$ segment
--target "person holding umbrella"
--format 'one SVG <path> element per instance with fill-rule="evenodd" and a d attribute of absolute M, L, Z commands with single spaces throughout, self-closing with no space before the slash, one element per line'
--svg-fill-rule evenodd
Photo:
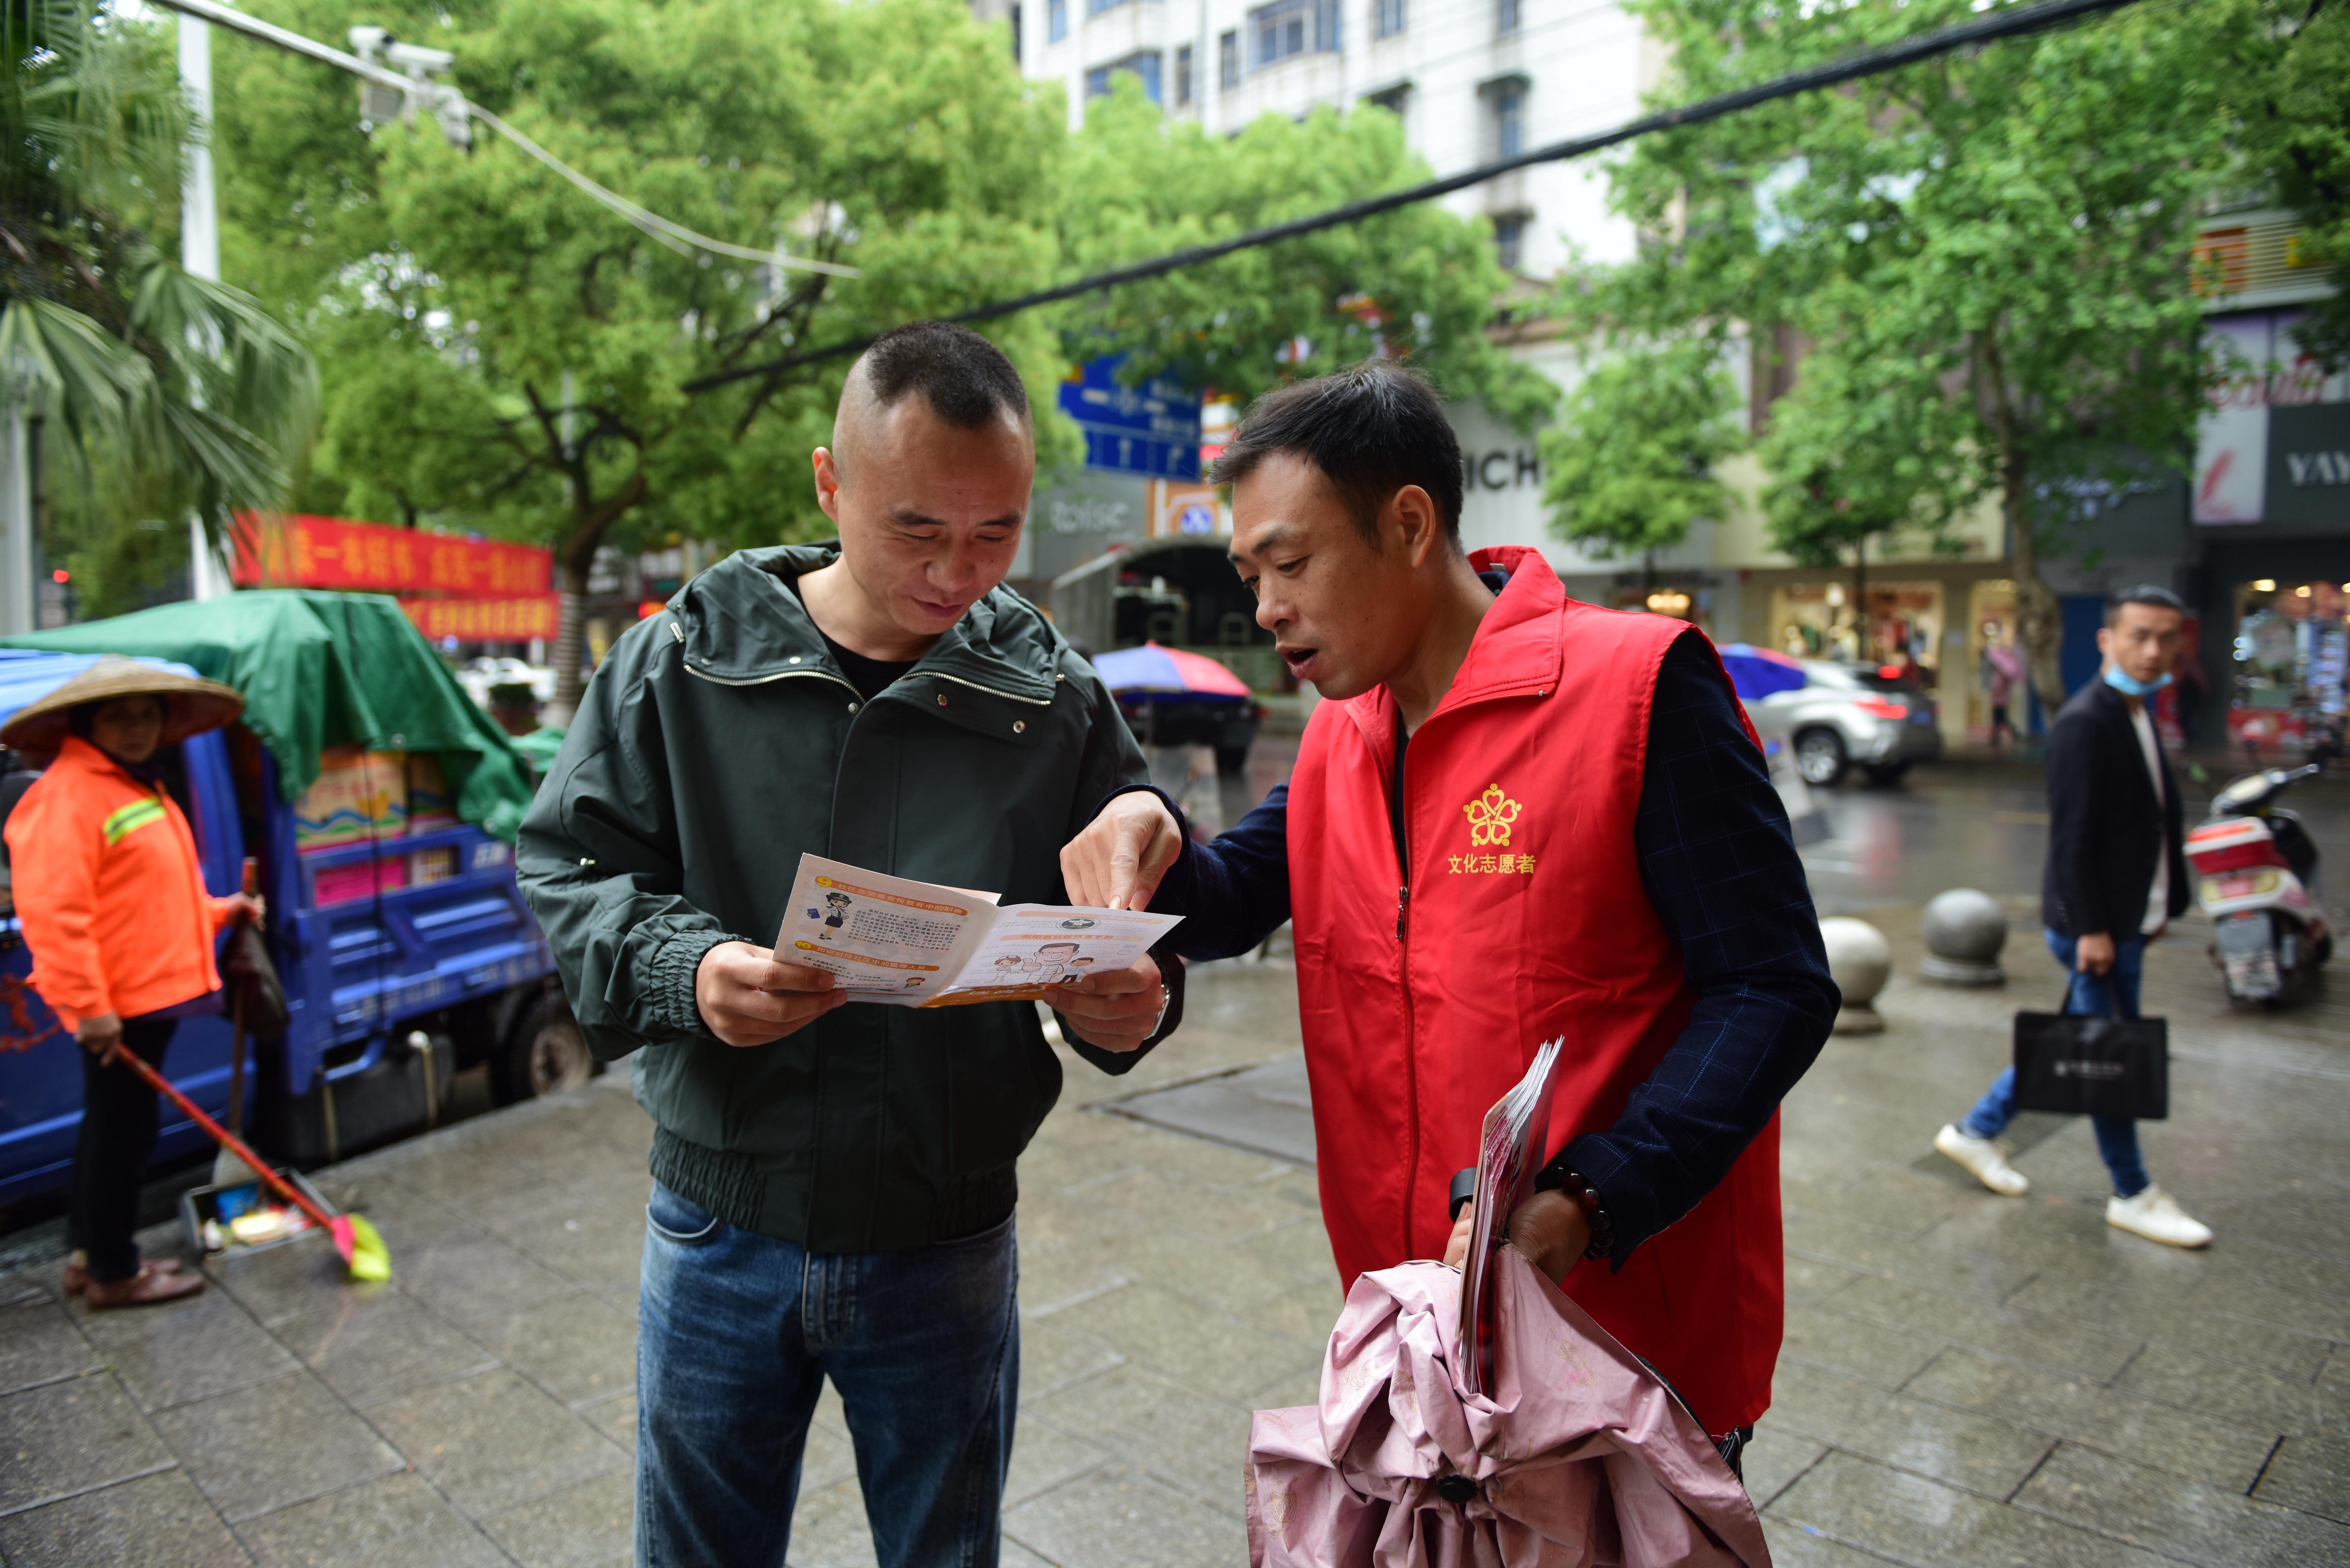
<path fill-rule="evenodd" d="M 201 1292 L 203 1282 L 166 1259 L 142 1262 L 134 1239 L 141 1177 L 159 1127 L 155 1093 L 114 1061 L 125 1050 L 158 1066 L 180 1018 L 217 1010 L 221 981 L 214 958 L 214 936 L 239 916 L 260 923 L 265 905 L 255 896 L 208 894 L 190 826 L 165 787 L 161 750 L 239 717 L 244 700 L 233 688 L 109 655 L 0 726 L 0 745 L 54 760 L 10 815 L 5 830 L 20 927 L 33 959 L 31 983 L 84 1048 L 85 1104 L 69 1189 L 68 1288 L 95 1310 L 167 1302 Z"/>

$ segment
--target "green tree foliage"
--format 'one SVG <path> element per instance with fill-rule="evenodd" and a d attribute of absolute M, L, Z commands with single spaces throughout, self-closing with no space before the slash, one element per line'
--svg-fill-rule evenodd
<path fill-rule="evenodd" d="M 0 364 L 6 367 L 0 397 L 43 425 L 46 468 L 64 479 L 52 515 L 81 586 L 86 610 L 123 607 L 179 552 L 134 537 L 141 519 L 201 517 L 217 533 L 234 509 L 275 504 L 316 416 L 316 372 L 305 350 L 246 294 L 188 275 L 165 254 L 155 235 L 176 234 L 182 142 L 191 132 L 168 37 L 158 26 L 105 9 L 37 2 L 0 9 L 0 30 L 12 67 L 0 100 Z"/>
<path fill-rule="evenodd" d="M 1567 393 L 1558 425 L 1543 432 L 1539 445 L 1550 475 L 1544 491 L 1555 535 L 1605 556 L 1620 553 L 1647 556 L 1681 543 L 1694 522 L 1721 518 L 1731 497 L 1715 472 L 1721 460 L 1745 446 L 1737 388 L 1721 368 L 1722 343 L 1711 335 L 1696 335 L 1653 346 L 1638 345 L 1597 364 Z"/>
<path fill-rule="evenodd" d="M 238 264 L 318 337 L 332 408 L 318 466 L 348 485 L 354 507 L 405 519 L 437 512 L 555 547 L 564 606 L 556 707 L 575 701 L 582 603 L 595 551 L 671 535 L 765 544 L 818 525 L 806 477 L 808 450 L 825 441 L 846 360 L 828 361 L 695 396 L 684 388 L 699 378 L 1045 282 L 1054 264 L 1059 107 L 1022 84 L 994 35 L 951 1 L 692 0 L 653 7 L 622 0 L 489 0 L 465 7 L 388 6 L 369 18 L 411 42 L 453 50 L 462 90 L 599 182 L 702 234 L 859 267 L 858 279 L 681 253 L 632 226 L 486 130 L 470 151 L 451 147 L 429 117 L 361 131 L 351 79 L 295 57 L 247 46 L 216 66 Z M 1058 381 L 1062 360 L 1045 322 L 1008 323 L 998 335 L 1040 393 Z M 312 36 L 338 33 L 348 8 L 324 0 L 279 0 L 265 14 Z"/>
<path fill-rule="evenodd" d="M 1058 317 L 1073 353 L 1129 350 L 1129 375 L 1165 374 L 1247 400 L 1292 378 L 1320 374 L 1378 352 L 1400 358 L 1429 373 L 1449 398 L 1476 398 L 1521 428 L 1548 410 L 1555 396 L 1548 380 L 1492 343 L 1486 331 L 1510 280 L 1498 265 L 1487 226 L 1423 202 L 1366 221 L 1261 247 L 1079 302 Z M 1124 72 L 1108 96 L 1095 100 L 1070 152 L 1061 228 L 1067 270 L 1085 274 L 1302 216 L 1428 179 L 1430 171 L 1407 148 L 1399 119 L 1367 105 L 1343 116 L 1322 108 L 1298 121 L 1269 112 L 1232 139 L 1212 135 L 1196 122 L 1169 120 Z"/>
<path fill-rule="evenodd" d="M 2306 224 L 2304 264 L 2331 270 L 2336 292 L 2313 306 L 2297 332 L 2303 347 L 2334 370 L 2350 364 L 2350 6 L 2340 0 L 2276 0 L 2255 47 L 2262 89 L 2248 96 L 2243 152 L 2252 171 L 2268 179 L 2280 198 L 2303 213 Z"/>
<path fill-rule="evenodd" d="M 1941 57 L 1898 72 L 1646 139 L 1613 171 L 1616 201 L 1646 236 L 1638 261 L 1599 278 L 1574 308 L 1632 332 L 1661 335 L 1722 319 L 1788 325 L 1818 346 L 1825 386 L 1789 410 L 1804 426 L 1773 442 L 1769 454 L 1794 465 L 1789 481 L 1861 512 L 1933 529 L 1986 493 L 2000 495 L 2015 561 L 2022 637 L 2040 689 L 2058 694 L 2059 611 L 2039 569 L 2079 516 L 2078 495 L 2142 475 L 2146 461 L 2184 467 L 2208 380 L 2189 258 L 2198 202 L 2223 155 L 2231 117 L 2216 66 L 2241 38 L 2249 12 L 2228 0 L 2190 7 L 2138 7 L 2088 24 Z M 1695 99 L 1971 16 L 1973 0 L 1793 10 L 1771 0 L 1637 0 L 1634 8 L 1669 50 L 1673 99 Z M 1791 539 L 1820 535 L 1805 502 L 1778 508 Z"/>

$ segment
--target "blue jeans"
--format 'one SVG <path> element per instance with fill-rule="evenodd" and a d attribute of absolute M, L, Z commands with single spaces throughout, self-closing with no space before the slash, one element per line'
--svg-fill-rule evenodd
<path fill-rule="evenodd" d="M 2138 1016 L 2146 938 L 2136 935 L 2116 940 L 2114 968 L 2104 977 L 2078 971 L 2075 939 L 2050 930 L 2043 932 L 2051 953 L 2072 975 L 2064 1010 L 2066 1013 Z M 2099 1116 L 2091 1118 L 2099 1149 L 2119 1197 L 2132 1198 L 2151 1184 L 2141 1158 L 2134 1118 Z M 1962 1123 L 1963 1130 L 1976 1137 L 1991 1138 L 2002 1132 L 2017 1114 L 2012 1065 L 2003 1070 Z"/>
<path fill-rule="evenodd" d="M 729 1225 L 656 1182 L 650 1198 L 640 1280 L 635 1541 L 639 1568 L 783 1567 L 810 1417 L 827 1376 L 841 1394 L 879 1563 L 885 1568 L 993 1568 L 999 1560 L 1001 1501 L 1012 1448 L 1018 1376 L 1015 1237 L 1012 1220 L 974 1237 L 906 1251 L 826 1255 Z"/>

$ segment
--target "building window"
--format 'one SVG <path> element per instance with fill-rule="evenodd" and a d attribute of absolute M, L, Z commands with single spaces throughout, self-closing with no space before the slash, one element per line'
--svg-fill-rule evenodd
<path fill-rule="evenodd" d="M 1494 156 L 1503 159 L 1516 157 L 1524 150 L 1524 109 L 1526 88 L 1523 78 L 1509 78 L 1491 85 L 1485 93 L 1491 108 Z"/>
<path fill-rule="evenodd" d="M 1119 5 L 1127 3 L 1127 0 L 1087 0 L 1087 8 L 1088 16 L 1103 13 Z"/>
<path fill-rule="evenodd" d="M 1366 95 L 1363 101 L 1387 110 L 1400 119 L 1405 116 L 1412 84 L 1405 82 Z"/>
<path fill-rule="evenodd" d="M 1191 45 L 1181 45 L 1176 51 L 1174 88 L 1176 104 L 1179 108 L 1188 107 L 1192 103 L 1194 95 L 1194 76 L 1193 49 Z"/>
<path fill-rule="evenodd" d="M 1509 36 L 1519 32 L 1522 0 L 1496 0 L 1496 36 Z"/>
<path fill-rule="evenodd" d="M 1048 41 L 1056 43 L 1066 39 L 1068 30 L 1067 0 L 1048 0 Z"/>
<path fill-rule="evenodd" d="M 1385 38 L 1402 34 L 1407 28 L 1406 0 L 1373 0 L 1373 26 L 1375 37 Z"/>
<path fill-rule="evenodd" d="M 1010 7 L 1009 16 L 1013 57 L 1016 65 L 1023 61 L 1023 6 L 1015 3 Z"/>
<path fill-rule="evenodd" d="M 1339 48 L 1337 0 L 1278 0 L 1250 13 L 1249 31 L 1253 41 L 1252 67 L 1258 69 L 1306 52 L 1335 51 Z"/>
<path fill-rule="evenodd" d="M 1237 31 L 1226 31 L 1220 35 L 1218 45 L 1220 89 L 1230 90 L 1238 88 L 1241 73 L 1241 60 Z"/>
<path fill-rule="evenodd" d="M 1086 78 L 1086 95 L 1088 99 L 1107 95 L 1111 90 L 1114 73 L 1129 72 L 1140 78 L 1146 96 L 1154 103 L 1161 102 L 1161 55 L 1156 51 L 1141 51 L 1087 72 Z"/>
<path fill-rule="evenodd" d="M 1495 214 L 1492 219 L 1498 263 L 1504 271 L 1517 273 L 1521 267 L 1527 215 L 1522 213 Z"/>

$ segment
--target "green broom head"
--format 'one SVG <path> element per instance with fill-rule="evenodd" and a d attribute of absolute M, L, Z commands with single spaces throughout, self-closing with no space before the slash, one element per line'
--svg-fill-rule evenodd
<path fill-rule="evenodd" d="M 368 1220 L 357 1215 L 336 1216 L 330 1223 L 330 1235 L 353 1280 L 366 1282 L 387 1282 L 392 1273 L 388 1251 L 380 1234 Z"/>

